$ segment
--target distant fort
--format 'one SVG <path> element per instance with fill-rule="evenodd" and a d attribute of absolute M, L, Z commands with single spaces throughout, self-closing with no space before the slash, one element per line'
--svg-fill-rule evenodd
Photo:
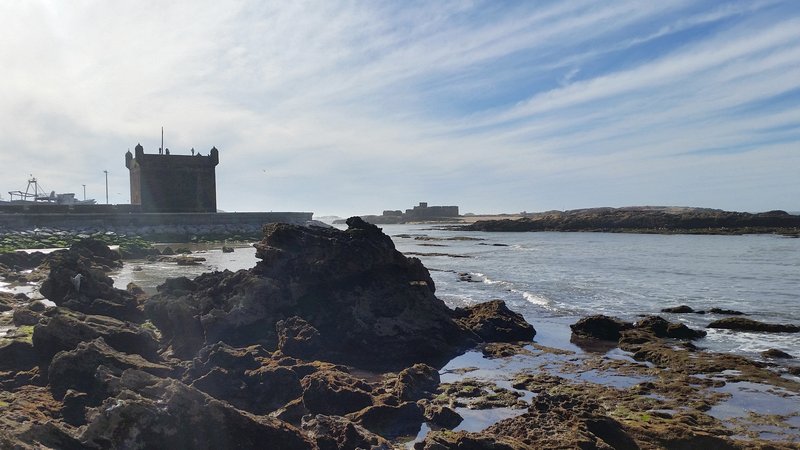
<path fill-rule="evenodd" d="M 125 155 L 125 164 L 129 171 L 131 203 L 114 205 L 104 204 L 61 204 L 42 202 L 25 202 L 21 204 L 0 205 L 0 234 L 5 230 L 22 230 L 48 227 L 66 229 L 90 228 L 97 229 L 149 229 L 161 227 L 197 227 L 213 229 L 236 228 L 259 229 L 263 224 L 273 222 L 305 223 L 312 220 L 312 212 L 261 212 L 227 213 L 217 212 L 216 180 L 215 170 L 219 162 L 219 150 L 214 146 L 206 156 L 191 150 L 192 155 L 171 155 L 168 149 L 159 149 L 158 154 L 145 154 L 143 147 L 139 143 L 132 154 L 129 150 Z"/>
<path fill-rule="evenodd" d="M 383 211 L 382 216 L 389 217 L 401 217 L 406 220 L 410 221 L 417 220 L 425 220 L 458 217 L 459 215 L 459 206 L 428 206 L 428 202 L 420 202 L 418 206 L 415 206 L 411 209 L 406 209 L 404 214 L 401 210 L 387 210 Z"/>
<path fill-rule="evenodd" d="M 410 209 L 406 209 L 405 212 L 398 210 L 384 210 L 382 215 L 369 215 L 361 216 L 362 219 L 370 223 L 377 224 L 396 224 L 412 222 L 440 222 L 449 220 L 460 217 L 458 206 L 429 206 L 427 202 L 422 202 Z M 336 220 L 333 224 L 344 223 L 343 219 L 340 221 Z"/>

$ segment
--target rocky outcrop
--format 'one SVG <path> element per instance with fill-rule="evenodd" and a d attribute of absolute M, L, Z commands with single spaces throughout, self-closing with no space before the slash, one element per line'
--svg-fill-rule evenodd
<path fill-rule="evenodd" d="M 389 441 L 344 417 L 317 414 L 303 419 L 302 428 L 309 438 L 313 440 L 320 450 L 362 449 L 381 450 L 389 450 L 393 448 Z"/>
<path fill-rule="evenodd" d="M 442 450 L 453 449 L 476 450 L 529 450 L 533 448 L 522 443 L 516 440 L 500 436 L 490 435 L 482 433 L 473 433 L 461 431 L 457 432 L 448 431 L 444 432 L 439 431 L 428 434 L 422 442 L 415 443 L 413 448 L 416 450 Z"/>
<path fill-rule="evenodd" d="M 422 410 L 418 404 L 414 402 L 404 402 L 398 405 L 383 404 L 370 406 L 348 416 L 350 418 L 372 432 L 379 434 L 390 439 L 392 439 L 402 436 L 414 436 L 419 430 L 421 425 L 425 418 Z"/>
<path fill-rule="evenodd" d="M 433 367 L 423 364 L 416 364 L 413 366 L 402 370 L 398 375 L 394 388 L 394 392 L 399 399 L 405 401 L 416 401 L 430 396 L 434 394 L 440 383 L 440 377 L 438 371 Z"/>
<path fill-rule="evenodd" d="M 40 360 L 37 356 L 32 344 L 28 339 L 2 339 L 0 342 L 0 374 L 4 371 L 12 371 L 14 372 L 28 370 L 36 366 Z"/>
<path fill-rule="evenodd" d="M 726 309 L 714 307 L 714 308 L 709 309 L 709 312 L 714 314 L 727 315 L 746 315 L 746 314 L 740 311 L 736 310 Z"/>
<path fill-rule="evenodd" d="M 313 359 L 322 352 L 325 344 L 321 338 L 319 332 L 310 324 L 300 317 L 293 316 L 285 320 L 278 321 L 276 325 L 278 337 L 278 347 L 281 352 L 286 355 L 303 359 Z"/>
<path fill-rule="evenodd" d="M 85 448 L 70 431 L 70 427 L 66 426 L 58 420 L 60 405 L 52 396 L 51 392 L 44 386 L 24 385 L 16 388 L 11 391 L 0 390 L 0 449 L 21 449 L 28 450 L 51 449 L 84 450 Z"/>
<path fill-rule="evenodd" d="M 313 358 L 368 368 L 399 369 L 418 362 L 441 364 L 464 348 L 482 340 L 529 340 L 535 331 L 520 316 L 508 310 L 501 301 L 455 313 L 434 295 L 435 287 L 429 273 L 417 259 L 404 257 L 380 229 L 357 218 L 350 218 L 348 230 L 276 224 L 266 225 L 264 239 L 256 245 L 259 261 L 255 268 L 234 273 L 227 271 L 202 275 L 194 280 L 182 279 L 168 280 L 145 305 L 145 311 L 162 333 L 174 356 L 193 357 L 202 346 L 219 341 L 235 346 L 259 344 L 270 350 L 278 348 L 287 355 L 303 358 Z"/>
<path fill-rule="evenodd" d="M 706 332 L 702 330 L 694 330 L 681 323 L 672 323 L 658 316 L 649 316 L 633 324 L 635 328 L 644 330 L 654 334 L 657 337 L 663 338 L 684 339 L 698 339 L 706 336 Z"/>
<path fill-rule="evenodd" d="M 502 300 L 494 300 L 465 308 L 456 308 L 455 313 L 458 323 L 477 334 L 484 342 L 497 342 L 528 341 L 532 340 L 536 333 L 534 327 L 525 321 L 521 314 L 509 310 Z"/>
<path fill-rule="evenodd" d="M 622 331 L 633 328 L 633 324 L 619 320 L 619 319 L 603 315 L 595 315 L 582 318 L 574 324 L 570 325 L 573 335 L 582 338 L 596 339 L 608 341 L 619 341 Z"/>
<path fill-rule="evenodd" d="M 766 358 L 775 359 L 793 359 L 794 357 L 790 354 L 786 352 L 779 349 L 773 349 L 769 349 L 762 352 L 761 351 L 761 355 Z"/>
<path fill-rule="evenodd" d="M 679 305 L 681 306 L 671 307 L 661 309 L 661 312 L 678 314 L 695 313 L 703 314 L 703 311 L 696 311 L 688 305 Z"/>
<path fill-rule="evenodd" d="M 53 308 L 43 313 L 44 319 L 33 328 L 32 343 L 37 352 L 47 360 L 60 351 L 68 351 L 73 349 L 81 343 L 102 337 L 107 344 L 116 350 L 133 354 L 137 354 L 150 359 L 158 358 L 157 350 L 159 346 L 154 333 L 150 330 L 129 322 L 125 322 L 111 317 L 95 315 L 88 315 L 73 311 L 67 308 Z"/>
<path fill-rule="evenodd" d="M 271 355 L 258 345 L 245 348 L 233 348 L 221 342 L 202 349 L 192 363 L 192 367 L 183 375 L 184 382 L 218 399 L 224 400 L 238 408 L 256 414 L 269 414 L 301 395 L 300 376 L 290 367 L 282 366 L 270 359 Z"/>
<path fill-rule="evenodd" d="M 424 403 L 424 414 L 427 421 L 441 428 L 452 429 L 456 428 L 464 419 L 455 411 L 451 407 L 429 403 Z"/>
<path fill-rule="evenodd" d="M 121 264 L 119 254 L 111 251 L 103 243 L 88 240 L 76 244 L 68 250 L 53 253 L 49 261 L 50 272 L 40 289 L 43 296 L 57 304 L 83 313 L 109 316 L 128 321 L 141 322 L 143 318 L 135 297 L 126 291 L 114 288 L 112 279 L 104 273 L 111 267 L 117 267 Z"/>
<path fill-rule="evenodd" d="M 330 415 L 343 415 L 357 411 L 373 404 L 372 388 L 366 381 L 337 370 L 327 370 L 316 372 L 303 378 L 302 383 L 303 391 L 302 398 L 304 406 L 312 413 Z"/>
<path fill-rule="evenodd" d="M 176 380 L 153 377 L 137 371 L 125 371 L 116 385 L 118 392 L 89 413 L 88 424 L 80 437 L 85 444 L 98 448 L 184 448 L 216 450 L 226 448 L 249 449 L 262 449 L 267 443 L 271 448 L 292 449 L 313 449 L 313 444 L 302 435 L 299 430 L 278 420 L 263 416 L 257 416 L 236 409 Z"/>
<path fill-rule="evenodd" d="M 607 415 L 601 406 L 587 399 L 567 394 L 558 394 L 554 395 L 543 393 L 534 398 L 527 413 L 519 417 L 501 422 L 487 429 L 487 433 L 502 435 L 523 442 L 529 448 L 608 448 L 624 450 L 638 448 L 634 440 L 624 432 L 622 424 Z M 564 427 L 562 423 L 569 423 L 570 427 Z"/>
<path fill-rule="evenodd" d="M 95 340 L 79 344 L 74 350 L 61 352 L 55 355 L 50 364 L 48 371 L 48 383 L 56 398 L 62 398 L 69 388 L 106 398 L 102 386 L 95 377 L 96 370 L 102 366 L 114 373 L 120 373 L 127 369 L 136 369 L 160 376 L 169 376 L 171 368 L 163 364 L 150 362 L 138 355 L 124 353 L 116 350 L 106 344 L 102 337 Z"/>
<path fill-rule="evenodd" d="M 783 211 L 771 211 L 756 214 L 697 208 L 639 207 L 625 208 L 596 208 L 565 211 L 552 211 L 533 214 L 515 221 L 511 219 L 479 221 L 462 228 L 467 231 L 594 231 L 617 232 L 725 234 L 762 233 L 796 233 L 800 226 L 800 216 L 789 214 Z"/>
<path fill-rule="evenodd" d="M 679 305 L 681 306 L 665 308 L 661 309 L 661 313 L 662 312 L 677 314 L 684 314 L 688 313 L 701 314 L 706 314 L 706 310 L 695 310 L 687 305 Z M 729 315 L 746 315 L 742 312 L 737 310 L 725 309 L 717 307 L 712 307 L 707 312 L 712 314 Z"/>
<path fill-rule="evenodd" d="M 724 329 L 740 331 L 765 332 L 776 333 L 796 333 L 800 332 L 800 326 L 789 324 L 774 324 L 761 322 L 750 319 L 738 317 L 730 317 L 711 322 L 708 326 L 708 328 Z"/>
<path fill-rule="evenodd" d="M 463 419 L 440 396 L 438 366 L 472 345 L 490 341 L 530 341 L 536 330 L 499 300 L 452 312 L 435 294 L 434 282 L 419 260 L 403 256 L 381 230 L 355 218 L 347 231 L 276 224 L 265 226 L 263 239 L 256 247 L 260 261 L 254 269 L 208 273 L 194 279 L 169 278 L 152 298 L 134 285 L 125 291 L 114 288 L 106 270 L 119 264 L 119 255 L 94 242 L 82 243 L 43 260 L 50 272 L 40 291 L 59 306 L 49 307 L 22 299 L 7 299 L 19 329 L 0 341 L 0 443 L 23 449 L 41 447 L 70 448 L 393 448 L 399 436 L 414 436 L 426 419 L 437 426 L 454 427 Z"/>
<path fill-rule="evenodd" d="M 8 271 L 16 271 L 29 270 L 38 267 L 48 258 L 47 254 L 37 251 L 33 252 L 6 252 L 0 253 L 0 274 L 4 274 Z"/>

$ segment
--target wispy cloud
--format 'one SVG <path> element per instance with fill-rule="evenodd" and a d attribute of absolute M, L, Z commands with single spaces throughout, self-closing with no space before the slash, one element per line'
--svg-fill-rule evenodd
<path fill-rule="evenodd" d="M 643 203 L 700 205 L 733 209 L 799 209 L 800 183 L 790 167 L 798 167 L 800 143 L 800 6 L 783 1 L 669 2 L 298 2 L 279 4 L 244 1 L 192 2 L 5 2 L 1 5 L 0 64 L 5 70 L 0 88 L 0 132 L 4 138 L 0 167 L 4 191 L 18 188 L 27 173 L 37 174 L 52 189 L 77 192 L 82 183 L 93 196 L 102 197 L 102 169 L 109 169 L 112 202 L 128 201 L 124 152 L 138 142 L 155 152 L 162 124 L 174 153 L 220 147 L 222 160 L 218 170 L 220 207 L 231 210 L 298 209 L 329 213 L 366 213 L 409 206 L 421 200 L 460 205 L 466 211 L 491 212 Z"/>

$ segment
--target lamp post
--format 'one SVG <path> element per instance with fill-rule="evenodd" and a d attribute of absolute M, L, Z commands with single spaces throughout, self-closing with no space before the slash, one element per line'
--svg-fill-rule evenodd
<path fill-rule="evenodd" d="M 109 204 L 108 197 L 108 171 L 106 170 L 102 171 L 105 173 L 105 188 L 106 200 L 106 204 Z"/>
<path fill-rule="evenodd" d="M 86 198 L 86 186 L 85 184 L 81 185 L 83 186 L 83 199 L 85 202 Z"/>

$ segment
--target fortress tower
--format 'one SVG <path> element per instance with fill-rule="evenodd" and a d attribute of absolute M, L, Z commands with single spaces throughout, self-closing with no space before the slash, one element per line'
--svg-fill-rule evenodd
<path fill-rule="evenodd" d="M 216 192 L 215 169 L 219 161 L 219 153 L 215 146 L 206 157 L 199 153 L 191 155 L 170 155 L 168 150 L 163 154 L 145 154 L 142 146 L 138 144 L 135 148 L 135 155 L 128 151 L 125 156 L 126 164 L 130 174 L 131 204 L 140 205 L 142 212 L 216 212 Z"/>

